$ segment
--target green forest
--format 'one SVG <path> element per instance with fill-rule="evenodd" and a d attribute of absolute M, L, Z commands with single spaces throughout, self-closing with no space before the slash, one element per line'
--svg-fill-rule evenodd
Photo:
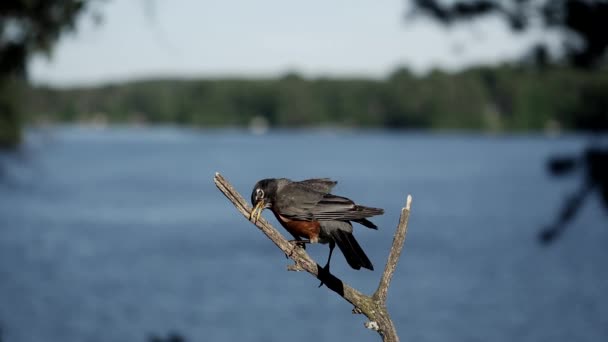
<path fill-rule="evenodd" d="M 548 129 L 586 129 L 598 116 L 606 118 L 608 110 L 608 73 L 601 69 L 593 72 L 564 67 L 542 68 L 519 66 L 478 67 L 454 73 L 434 71 L 422 76 L 417 76 L 405 68 L 400 68 L 383 80 L 362 79 L 306 78 L 292 72 L 279 78 L 257 79 L 169 79 L 145 80 L 83 88 L 63 89 L 44 87 L 31 87 L 24 93 L 26 120 L 29 124 L 42 123 L 89 122 L 155 124 L 172 123 L 202 127 L 246 127 L 256 120 L 265 122 L 271 127 L 317 127 L 321 126 L 367 128 L 502 131 L 538 131 Z"/>
<path fill-rule="evenodd" d="M 93 0 L 10 0 L 0 2 L 0 149 L 17 147 L 22 140 L 24 125 L 63 123 L 136 124 L 176 124 L 200 127 L 244 127 L 259 125 L 271 127 L 336 127 L 453 130 L 508 132 L 563 130 L 608 131 L 608 64 L 606 58 L 608 42 L 604 27 L 608 16 L 608 3 L 603 0 L 564 0 L 544 1 L 532 6 L 530 1 L 468 0 L 443 1 L 437 0 L 411 0 L 412 10 L 408 18 L 424 17 L 446 27 L 455 23 L 468 23 L 474 18 L 496 16 L 510 27 L 514 33 L 526 32 L 540 20 L 547 29 L 563 32 L 563 56 L 553 56 L 541 41 L 522 60 L 493 67 L 475 67 L 457 72 L 434 71 L 421 75 L 401 67 L 383 79 L 343 78 L 312 78 L 293 73 L 274 78 L 258 79 L 151 79 L 68 89 L 28 85 L 28 61 L 34 55 L 50 55 L 59 38 L 77 29 L 77 18 L 88 17 L 99 23 L 104 2 Z"/>

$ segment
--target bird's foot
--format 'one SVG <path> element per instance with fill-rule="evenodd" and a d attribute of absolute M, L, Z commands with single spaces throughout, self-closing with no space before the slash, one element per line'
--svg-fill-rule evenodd
<path fill-rule="evenodd" d="M 289 243 L 292 244 L 293 248 L 292 248 L 290 253 L 289 254 L 285 254 L 285 257 L 288 258 L 292 255 L 295 249 L 298 248 L 306 249 L 306 243 L 309 243 L 309 240 L 288 240 Z"/>
<path fill-rule="evenodd" d="M 306 244 L 309 243 L 311 243 L 310 240 L 289 240 L 288 242 L 295 246 L 298 246 L 304 249 L 306 248 Z"/>

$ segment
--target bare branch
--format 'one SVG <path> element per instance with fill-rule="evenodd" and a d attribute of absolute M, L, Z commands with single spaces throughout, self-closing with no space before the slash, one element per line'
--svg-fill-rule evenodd
<path fill-rule="evenodd" d="M 406 236 L 410 211 L 412 199 L 411 195 L 408 195 L 406 202 L 406 206 L 402 209 L 399 223 L 394 237 L 393 242 L 386 266 L 378 287 L 373 296 L 373 298 L 383 304 L 387 303 L 386 302 L 388 289 L 402 251 Z"/>
<path fill-rule="evenodd" d="M 301 247 L 295 247 L 290 243 L 265 219 L 261 218 L 254 224 L 290 258 L 296 263 L 287 267 L 289 270 L 300 271 L 304 270 L 323 282 L 327 287 L 338 294 L 354 306 L 353 313 L 363 313 L 371 321 L 364 323 L 367 328 L 377 331 L 382 337 L 384 341 L 399 341 L 394 325 L 386 308 L 386 290 L 396 266 L 403 244 L 411 199 L 408 195 L 408 204 L 402 211 L 402 215 L 399 226 L 381 283 L 373 297 L 367 296 L 353 288 L 322 268 Z M 243 198 L 224 177 L 216 172 L 214 181 L 219 190 L 228 198 L 244 217 L 248 218 L 252 209 Z M 383 298 L 380 293 L 383 287 Z"/>

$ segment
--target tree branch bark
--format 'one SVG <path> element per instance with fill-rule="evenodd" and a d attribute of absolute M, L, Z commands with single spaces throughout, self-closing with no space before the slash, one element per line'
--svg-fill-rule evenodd
<path fill-rule="evenodd" d="M 353 313 L 362 313 L 370 320 L 364 324 L 367 328 L 377 331 L 384 341 L 392 342 L 399 341 L 397 333 L 386 307 L 386 300 L 388 288 L 402 250 L 406 234 L 412 197 L 408 195 L 406 205 L 402 210 L 400 219 L 386 266 L 377 290 L 372 296 L 368 296 L 353 288 L 325 270 L 310 257 L 303 248 L 297 247 L 290 243 L 266 220 L 262 217 L 254 224 L 280 249 L 296 264 L 288 266 L 288 270 L 297 271 L 304 270 L 323 282 L 329 289 L 335 292 L 354 306 Z M 245 218 L 249 218 L 251 208 L 245 200 L 220 173 L 215 173 L 214 182 L 218 188 L 233 204 L 236 208 Z"/>
<path fill-rule="evenodd" d="M 406 201 L 406 206 L 402 209 L 399 223 L 394 237 L 393 242 L 386 266 L 377 289 L 372 297 L 373 298 L 382 303 L 386 303 L 388 289 L 394 273 L 403 248 L 406 236 L 410 210 L 412 198 L 409 194 Z"/>

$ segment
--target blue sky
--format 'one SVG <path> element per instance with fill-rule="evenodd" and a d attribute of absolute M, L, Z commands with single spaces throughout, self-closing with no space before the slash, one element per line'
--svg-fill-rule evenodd
<path fill-rule="evenodd" d="M 111 0 L 99 7 L 104 19 L 101 25 L 94 25 L 90 15 L 80 19 L 76 33 L 64 36 L 56 47 L 51 58 L 35 57 L 30 63 L 30 76 L 34 82 L 62 86 L 87 85 L 116 81 L 156 77 L 220 77 L 224 76 L 269 77 L 295 71 L 308 76 L 361 76 L 377 78 L 384 77 L 398 66 L 405 65 L 421 73 L 435 67 L 453 70 L 475 63 L 493 63 L 521 55 L 532 42 L 540 37 L 537 31 L 515 38 L 501 21 L 492 19 L 475 22 L 449 31 L 425 19 L 405 20 L 408 2 L 403 0 L 324 0 L 293 1 L 289 0 L 224 1 L 182 0 Z"/>

